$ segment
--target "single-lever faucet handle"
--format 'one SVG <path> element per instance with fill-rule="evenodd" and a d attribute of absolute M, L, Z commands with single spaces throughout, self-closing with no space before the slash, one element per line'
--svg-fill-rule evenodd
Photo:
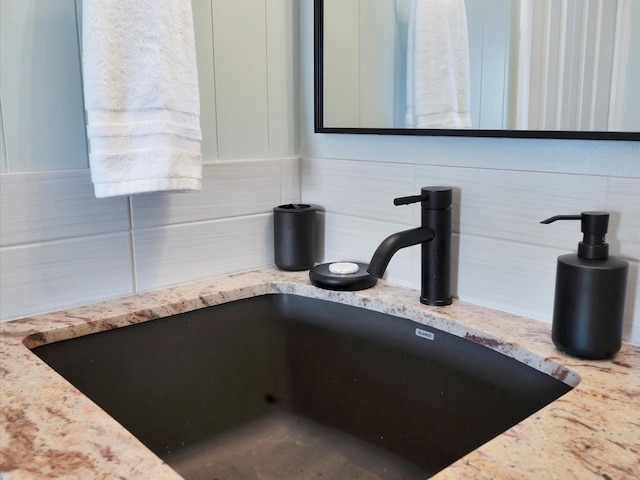
<path fill-rule="evenodd" d="M 423 201 L 427 201 L 429 198 L 429 193 L 422 193 L 424 194 L 404 197 L 395 198 L 393 202 L 395 206 L 406 205 Z"/>

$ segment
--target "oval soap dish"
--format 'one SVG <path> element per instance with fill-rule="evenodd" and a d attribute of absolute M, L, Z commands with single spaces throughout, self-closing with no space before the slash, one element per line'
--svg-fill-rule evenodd
<path fill-rule="evenodd" d="M 375 286 L 378 279 L 367 272 L 368 264 L 353 262 L 333 262 L 316 265 L 309 271 L 309 277 L 312 284 L 320 288 L 331 290 L 344 291 L 354 291 L 363 290 Z"/>

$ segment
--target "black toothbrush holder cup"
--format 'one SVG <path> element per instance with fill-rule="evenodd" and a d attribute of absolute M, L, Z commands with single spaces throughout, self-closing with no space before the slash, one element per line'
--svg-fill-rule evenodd
<path fill-rule="evenodd" d="M 292 271 L 309 270 L 315 264 L 316 244 L 316 214 L 317 208 L 307 204 L 286 204 L 274 207 L 274 258 L 276 266 L 281 270 Z"/>

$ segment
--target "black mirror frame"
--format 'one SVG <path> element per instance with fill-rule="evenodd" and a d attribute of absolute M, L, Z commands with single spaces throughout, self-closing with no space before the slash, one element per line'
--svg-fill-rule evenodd
<path fill-rule="evenodd" d="M 324 29 L 323 0 L 314 0 L 314 133 L 361 134 L 393 135 L 434 136 L 494 137 L 527 138 L 556 139 L 622 140 L 631 141 L 640 141 L 640 132 L 577 131 L 541 130 L 500 130 L 478 129 L 419 129 L 397 128 L 365 128 L 343 127 L 324 127 L 323 120 L 323 94 L 324 89 L 323 74 L 323 60 L 324 52 L 323 45 Z"/>

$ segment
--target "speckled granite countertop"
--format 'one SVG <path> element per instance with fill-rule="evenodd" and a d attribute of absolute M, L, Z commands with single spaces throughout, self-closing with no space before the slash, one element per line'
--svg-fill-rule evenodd
<path fill-rule="evenodd" d="M 65 478 L 131 478 L 176 479 L 180 477 L 122 427 L 38 358 L 28 349 L 44 344 L 266 293 L 291 293 L 345 303 L 404 317 L 465 337 L 513 357 L 576 387 L 567 394 L 436 475 L 435 479 L 640 479 L 640 347 L 625 344 L 613 361 L 583 361 L 559 354 L 550 341 L 550 325 L 458 301 L 448 307 L 433 308 L 420 305 L 417 291 L 380 282 L 374 289 L 351 293 L 326 291 L 310 286 L 306 272 L 290 273 L 267 268 L 256 271 L 220 277 L 92 305 L 0 323 L 0 468 L 4 479 Z"/>

